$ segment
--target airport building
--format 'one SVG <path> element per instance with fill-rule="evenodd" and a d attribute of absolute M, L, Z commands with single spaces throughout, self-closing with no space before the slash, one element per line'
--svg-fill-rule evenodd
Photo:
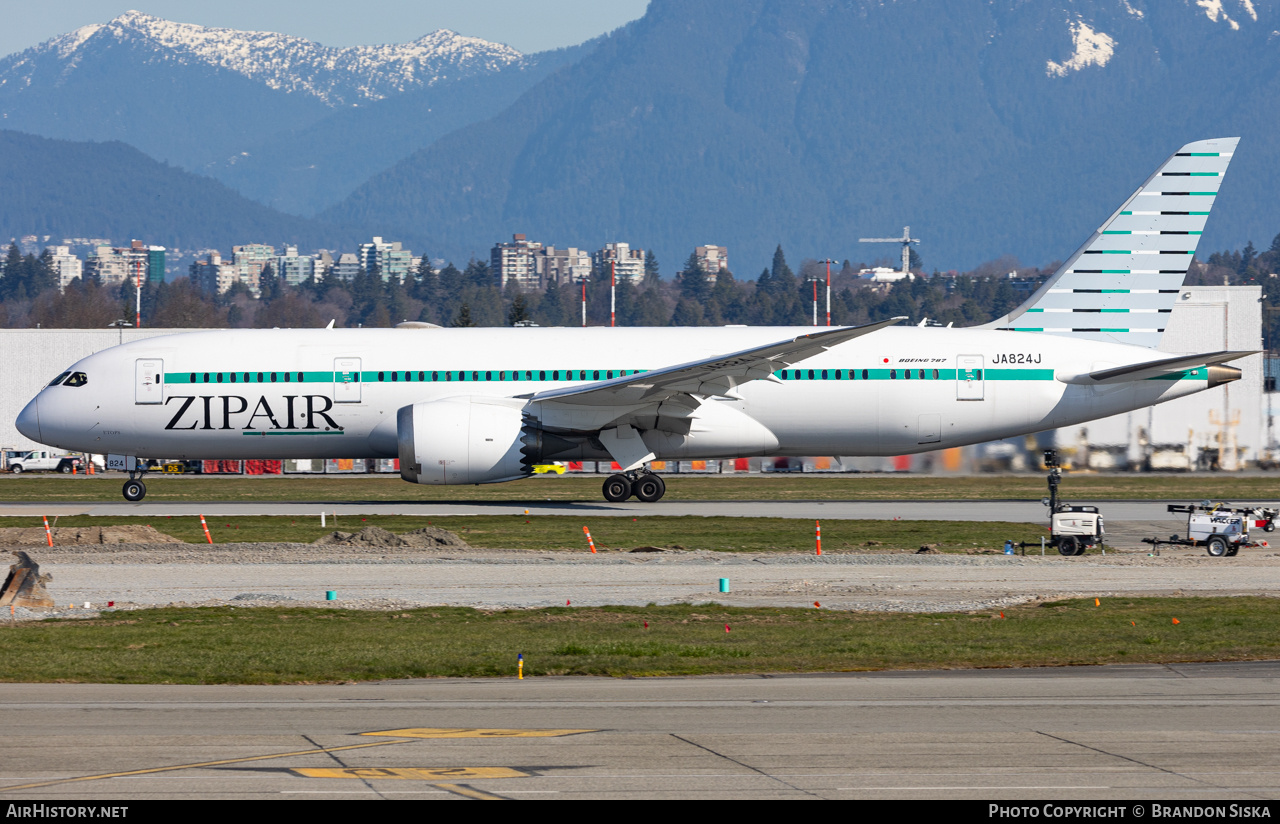
<path fill-rule="evenodd" d="M 539 288 L 544 288 L 553 283 L 564 285 L 575 283 L 590 278 L 592 271 L 592 256 L 587 252 L 574 248 L 566 248 L 546 247 L 534 255 L 535 264 L 539 278 Z"/>

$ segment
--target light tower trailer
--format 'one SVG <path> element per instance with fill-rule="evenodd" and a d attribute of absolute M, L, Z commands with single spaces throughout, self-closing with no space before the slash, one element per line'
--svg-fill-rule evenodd
<path fill-rule="evenodd" d="M 1280 510 L 1259 508 L 1233 508 L 1224 503 L 1213 504 L 1207 501 L 1197 505 L 1168 505 L 1168 511 L 1172 513 L 1185 513 L 1188 517 L 1186 536 L 1173 535 L 1167 540 L 1155 538 L 1143 539 L 1145 543 L 1157 548 L 1163 545 L 1205 547 L 1211 557 L 1231 557 L 1237 555 L 1241 547 L 1268 547 L 1267 541 L 1253 541 L 1250 537 L 1250 529 L 1257 528 L 1269 533 L 1274 531 Z"/>
<path fill-rule="evenodd" d="M 1058 489 L 1061 479 L 1060 463 L 1055 450 L 1045 450 L 1044 462 L 1048 471 L 1048 484 L 1050 495 L 1041 502 L 1050 509 L 1050 545 L 1056 548 L 1062 556 L 1078 556 L 1095 546 L 1102 546 L 1105 538 L 1104 520 L 1096 506 L 1069 505 L 1058 500 Z"/>

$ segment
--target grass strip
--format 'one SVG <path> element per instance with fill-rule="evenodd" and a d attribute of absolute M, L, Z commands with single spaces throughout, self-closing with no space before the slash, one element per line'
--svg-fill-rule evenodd
<path fill-rule="evenodd" d="M 324 476 L 222 477 L 147 474 L 147 502 L 237 501 L 452 502 L 531 502 L 600 501 L 603 476 L 544 476 L 513 483 L 478 487 L 424 487 L 409 485 L 393 475 L 359 476 Z M 759 501 L 1040 500 L 1047 492 L 1044 475 L 982 475 L 959 477 L 899 475 L 779 475 L 667 476 L 667 501 Z M 1232 501 L 1275 500 L 1275 478 L 1264 475 L 1226 476 L 1133 474 L 1129 475 L 1067 475 L 1062 491 L 1071 501 L 1143 500 L 1200 501 L 1210 490 L 1217 499 Z M 0 475 L 0 501 L 44 501 L 54 503 L 120 501 L 123 476 Z"/>
<path fill-rule="evenodd" d="M 807 519 L 649 516 L 632 519 L 611 517 L 594 519 L 565 516 L 484 516 L 440 517 L 372 516 L 342 516 L 335 528 L 332 516 L 322 529 L 318 517 L 262 516 L 206 519 L 214 543 L 269 542 L 310 543 L 336 529 L 352 533 L 373 525 L 400 534 L 431 525 L 455 532 L 475 548 L 496 549 L 590 551 L 581 528 L 588 525 L 598 548 L 606 550 L 650 547 L 735 552 L 814 552 L 815 522 Z M 935 545 L 940 552 L 990 551 L 1002 549 L 1005 539 L 1035 541 L 1048 530 L 1040 525 L 999 522 L 970 522 L 841 520 L 823 522 L 823 552 L 917 550 L 924 545 Z M 193 545 L 207 543 L 198 517 L 64 516 L 50 522 L 58 528 L 146 525 Z M 0 527 L 43 527 L 39 518 L 0 518 Z"/>
<path fill-rule="evenodd" d="M 54 620 L 0 629 L 1 681 L 18 682 L 189 684 L 302 684 L 440 677 L 515 677 L 517 654 L 524 654 L 526 677 L 555 675 L 646 676 L 991 668 L 1275 659 L 1280 656 L 1280 600 L 1259 597 L 1133 598 L 1071 600 L 1006 610 L 1001 614 L 876 614 L 690 605 L 490 612 L 456 608 L 428 608 L 390 614 L 323 609 L 277 608 L 155 609 L 105 614 L 96 620 Z"/>

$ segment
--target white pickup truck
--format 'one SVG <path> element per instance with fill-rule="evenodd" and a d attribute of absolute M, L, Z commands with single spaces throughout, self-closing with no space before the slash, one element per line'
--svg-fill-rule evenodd
<path fill-rule="evenodd" d="M 71 474 L 74 467 L 85 467 L 85 457 L 77 455 L 71 455 L 44 450 L 33 450 L 9 459 L 8 467 L 15 474 L 32 471 L 55 471 L 65 474 Z M 101 466 L 100 462 L 95 461 L 96 466 Z"/>

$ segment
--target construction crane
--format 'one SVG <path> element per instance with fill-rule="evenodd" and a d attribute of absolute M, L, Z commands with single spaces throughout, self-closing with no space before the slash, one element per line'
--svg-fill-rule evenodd
<path fill-rule="evenodd" d="M 922 241 L 910 237 L 910 227 L 904 227 L 903 236 L 900 238 L 863 238 L 858 241 L 861 243 L 898 243 L 902 245 L 902 274 L 907 277 L 910 273 L 910 244 L 918 244 Z"/>

